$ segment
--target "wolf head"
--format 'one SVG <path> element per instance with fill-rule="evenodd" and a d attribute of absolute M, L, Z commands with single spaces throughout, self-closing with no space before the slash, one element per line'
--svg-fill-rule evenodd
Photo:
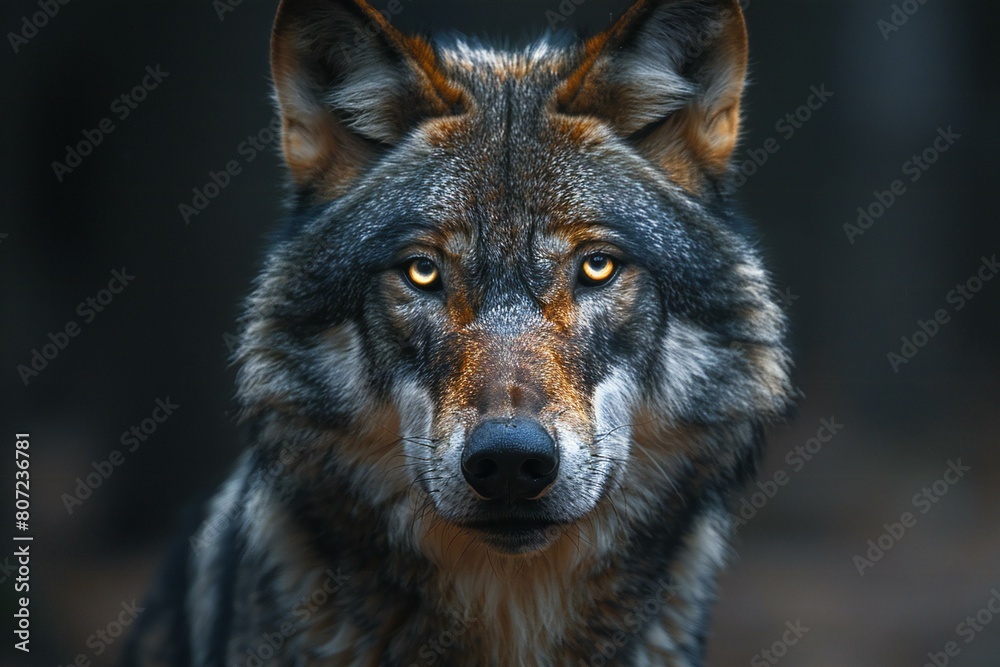
<path fill-rule="evenodd" d="M 272 35 L 272 68 L 293 195 L 289 221 L 248 304 L 240 356 L 239 395 L 263 451 L 282 443 L 295 461 L 289 474 L 308 477 L 317 497 L 388 508 L 397 540 L 411 540 L 429 552 L 454 535 L 495 554 L 538 552 L 581 525 L 593 529 L 586 543 L 595 545 L 624 521 L 650 521 L 671 508 L 729 488 L 754 466 L 759 425 L 781 413 L 789 395 L 783 321 L 760 261 L 723 194 L 738 133 L 747 56 L 744 20 L 736 0 L 641 0 L 608 31 L 581 44 L 550 37 L 519 51 L 500 51 L 456 38 L 440 44 L 401 34 L 362 0 L 283 0 Z"/>

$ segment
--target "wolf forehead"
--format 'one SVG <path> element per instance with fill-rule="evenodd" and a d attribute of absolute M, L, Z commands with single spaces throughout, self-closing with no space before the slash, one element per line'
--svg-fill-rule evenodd
<path fill-rule="evenodd" d="M 553 101 L 575 58 L 568 50 L 544 42 L 521 51 L 502 51 L 449 39 L 448 45 L 439 47 L 439 71 L 463 91 L 463 103 L 454 113 L 422 119 L 399 143 L 389 146 L 341 196 L 345 210 L 354 202 L 370 204 L 380 201 L 402 214 L 434 223 L 421 231 L 454 234 L 490 233 L 481 223 L 495 221 L 492 231 L 518 232 L 530 227 L 569 238 L 599 223 L 614 228 L 616 209 L 641 223 L 641 211 L 651 213 L 666 206 L 672 209 L 686 202 L 688 197 L 595 117 L 565 115 L 556 109 Z M 359 84 L 358 97 L 370 93 Z"/>
<path fill-rule="evenodd" d="M 339 234 L 346 246 L 366 245 L 382 263 L 396 261 L 391 253 L 415 245 L 434 246 L 452 259 L 507 263 L 531 260 L 530 252 L 566 254 L 585 243 L 607 241 L 652 266 L 689 260 L 707 242 L 699 260 L 709 262 L 720 244 L 706 237 L 720 234 L 726 215 L 707 216 L 704 206 L 597 116 L 562 113 L 555 98 L 580 63 L 583 47 L 550 37 L 520 50 L 502 50 L 449 37 L 435 45 L 437 71 L 462 92 L 463 102 L 444 115 L 423 118 L 398 141 L 381 147 L 379 153 L 336 199 L 300 207 L 292 228 L 320 235 Z M 340 88 L 337 100 L 355 93 L 358 107 L 386 102 L 359 81 L 356 93 Z M 356 119 L 351 128 L 373 133 Z"/>

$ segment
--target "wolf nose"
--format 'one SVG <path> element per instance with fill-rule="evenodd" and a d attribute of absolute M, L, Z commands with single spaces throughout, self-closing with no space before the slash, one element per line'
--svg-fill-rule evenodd
<path fill-rule="evenodd" d="M 474 429 L 462 453 L 462 472 L 469 485 L 481 496 L 487 499 L 508 495 L 511 500 L 536 498 L 555 480 L 558 470 L 558 453 L 554 441 L 538 422 L 522 418 L 487 420 Z"/>

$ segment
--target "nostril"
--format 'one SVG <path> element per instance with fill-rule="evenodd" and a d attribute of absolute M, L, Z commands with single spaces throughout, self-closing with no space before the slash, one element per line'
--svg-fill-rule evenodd
<path fill-rule="evenodd" d="M 496 475 L 499 470 L 497 462 L 491 459 L 485 458 L 474 462 L 471 471 L 472 475 L 478 478 L 483 479 Z"/>
<path fill-rule="evenodd" d="M 547 476 L 551 474 L 555 466 L 555 461 L 550 459 L 546 461 L 532 458 L 526 461 L 521 465 L 521 470 L 529 476 L 533 478 L 539 478 Z"/>

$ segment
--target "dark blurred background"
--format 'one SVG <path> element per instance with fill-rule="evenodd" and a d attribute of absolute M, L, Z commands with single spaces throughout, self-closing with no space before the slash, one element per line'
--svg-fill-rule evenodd
<path fill-rule="evenodd" d="M 723 579 L 709 654 L 711 666 L 773 664 L 767 658 L 809 667 L 923 665 L 955 641 L 948 665 L 998 665 L 1000 619 L 983 610 L 1000 588 L 1000 450 L 997 446 L 999 280 L 976 282 L 998 270 L 982 263 L 1000 251 L 996 206 L 999 6 L 974 1 L 754 0 L 747 9 L 753 64 L 741 158 L 749 175 L 739 194 L 791 314 L 800 406 L 788 424 L 773 428 L 763 480 L 785 480 L 748 499 L 732 566 Z M 37 0 L 10 0 L 0 11 L 3 97 L 0 246 L 2 310 L 2 480 L 12 488 L 14 433 L 31 431 L 33 648 L 29 656 L 10 650 L 14 598 L 11 547 L 0 549 L 1 664 L 65 665 L 82 653 L 96 665 L 109 664 L 122 643 L 95 639 L 133 599 L 141 600 L 182 508 L 221 480 L 242 445 L 232 412 L 234 370 L 226 365 L 234 322 L 280 212 L 282 171 L 265 129 L 269 123 L 268 36 L 276 2 L 68 2 L 34 32 L 22 21 L 41 12 Z M 464 33 L 529 37 L 551 24 L 591 34 L 606 27 L 627 1 L 515 0 L 488 2 L 406 0 L 394 23 L 405 29 L 456 28 Z M 242 170 L 187 225 L 179 209 L 232 159 Z M 124 460 L 81 504 L 66 505 L 66 497 L 116 449 Z M 144 440 L 123 448 L 122 434 L 151 417 L 159 399 L 179 406 Z M 65 345 L 36 376 L 17 370 L 51 342 L 50 333 Z M 840 426 L 808 459 L 796 451 L 818 435 L 824 419 Z M 102 139 L 74 168 L 65 153 L 88 136 Z M 810 628 L 794 646 L 778 646 L 788 622 Z M 879 539 L 890 549 L 868 567 L 854 559 L 868 552 Z M 900 538 L 882 535 L 906 511 L 915 517 Z M 133 278 L 120 294 L 101 293 L 122 269 Z M 872 221 L 860 235 L 843 226 L 857 223 L 859 207 L 871 209 Z M 905 189 L 878 218 L 880 204 L 898 178 Z M 120 98 L 145 80 L 148 87 L 131 109 Z M 949 485 L 944 471 L 959 461 L 970 469 Z M 803 111 L 814 88 L 833 95 Z M 78 336 L 60 338 L 69 322 L 79 325 Z M 894 368 L 888 353 L 913 356 Z M 929 148 L 924 169 L 909 161 Z M 107 117 L 115 129 L 95 133 Z"/>

